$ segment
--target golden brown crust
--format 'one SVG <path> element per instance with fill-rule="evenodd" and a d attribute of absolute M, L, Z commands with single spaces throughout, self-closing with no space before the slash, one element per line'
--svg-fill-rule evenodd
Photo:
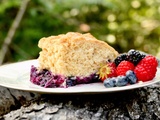
<path fill-rule="evenodd" d="M 45 38 L 40 39 L 38 46 L 43 49 L 42 50 L 38 59 L 40 64 L 39 68 L 42 69 L 46 69 L 50 70 L 55 74 L 61 74 L 67 76 L 73 75 L 74 76 L 87 76 L 95 72 L 99 69 L 101 64 L 105 64 L 106 60 L 110 60 L 112 61 L 117 57 L 118 53 L 117 51 L 106 43 L 102 41 L 98 40 L 89 33 L 85 34 L 78 33 L 74 32 L 69 32 L 69 33 L 56 36 L 52 36 Z"/>

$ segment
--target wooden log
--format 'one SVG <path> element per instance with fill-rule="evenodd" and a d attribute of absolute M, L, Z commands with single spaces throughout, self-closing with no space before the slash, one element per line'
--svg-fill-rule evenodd
<path fill-rule="evenodd" d="M 18 90 L 5 88 L 6 87 L 0 87 L 0 115 L 6 114 L 7 113 L 11 111 L 12 110 L 20 108 L 22 105 L 26 105 L 30 103 L 30 101 L 32 101 L 36 99 L 39 99 L 37 98 L 41 95 L 34 93 L 26 92 Z"/>
<path fill-rule="evenodd" d="M 4 103 L 8 103 L 5 106 L 0 105 L 6 109 L 11 105 L 15 105 L 19 104 L 16 110 L 12 110 L 8 113 L 2 116 L 1 119 L 10 120 L 36 120 L 34 119 L 41 120 L 109 120 L 133 120 L 131 119 L 137 120 L 141 119 L 160 120 L 160 83 L 157 83 L 150 86 L 132 90 L 117 92 L 102 94 L 34 94 L 32 93 L 19 91 L 11 89 L 7 89 L 3 88 L 3 94 L 5 90 L 6 91 L 4 96 L 8 97 L 7 98 L 11 97 L 11 99 L 6 99 L 3 96 Z M 24 106 L 25 101 L 30 101 L 30 105 Z"/>

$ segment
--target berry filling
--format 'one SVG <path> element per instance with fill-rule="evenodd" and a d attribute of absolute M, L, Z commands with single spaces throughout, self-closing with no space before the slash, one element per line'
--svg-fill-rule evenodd
<path fill-rule="evenodd" d="M 86 84 L 90 83 L 99 82 L 99 75 L 95 73 L 92 74 L 86 77 L 76 76 L 70 76 L 66 77 L 62 75 L 54 75 L 51 71 L 44 69 L 39 71 L 36 67 L 32 65 L 31 68 L 30 77 L 30 81 L 34 84 L 38 85 L 42 87 L 49 88 L 56 88 L 58 87 L 65 88 L 73 86 L 80 84 Z"/>

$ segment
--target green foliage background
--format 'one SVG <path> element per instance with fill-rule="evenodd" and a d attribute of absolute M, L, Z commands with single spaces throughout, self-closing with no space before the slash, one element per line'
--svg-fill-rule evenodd
<path fill-rule="evenodd" d="M 46 36 L 62 34 L 71 31 L 81 32 L 82 33 L 89 32 L 93 35 L 98 39 L 105 41 L 115 48 L 119 53 L 125 52 L 132 48 L 140 50 L 158 56 L 160 52 L 160 0 L 31 0 L 28 6 L 24 16 L 20 24 L 20 26 L 17 30 L 5 59 L 5 62 L 13 62 L 25 60 L 34 59 L 38 57 L 40 49 L 37 46 L 39 39 Z M 23 0 L 0 0 L 0 48 L 1 48 L 8 31 L 16 15 L 22 1 Z"/>

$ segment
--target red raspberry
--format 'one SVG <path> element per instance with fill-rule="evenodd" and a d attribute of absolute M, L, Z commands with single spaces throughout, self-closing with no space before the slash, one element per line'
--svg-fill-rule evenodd
<path fill-rule="evenodd" d="M 108 63 L 100 68 L 99 73 L 99 77 L 101 81 L 104 81 L 106 78 L 115 77 L 117 76 L 116 71 L 116 65 L 115 64 L 111 62 L 112 63 Z"/>
<path fill-rule="evenodd" d="M 108 74 L 108 78 L 115 77 L 117 76 L 116 71 L 116 67 L 115 63 L 108 63 L 108 64 L 111 68 L 110 74 Z"/>
<path fill-rule="evenodd" d="M 143 82 L 151 80 L 155 77 L 157 69 L 158 63 L 158 62 L 154 56 L 149 55 L 147 56 L 140 61 L 135 68 L 134 73 L 135 71 L 136 77 L 137 77 L 139 81 L 143 81 Z"/>
<path fill-rule="evenodd" d="M 134 64 L 128 61 L 124 61 L 120 62 L 120 63 L 117 67 L 116 71 L 118 76 L 122 75 L 126 76 L 125 75 L 128 70 L 132 70 L 133 71 L 135 67 Z"/>

